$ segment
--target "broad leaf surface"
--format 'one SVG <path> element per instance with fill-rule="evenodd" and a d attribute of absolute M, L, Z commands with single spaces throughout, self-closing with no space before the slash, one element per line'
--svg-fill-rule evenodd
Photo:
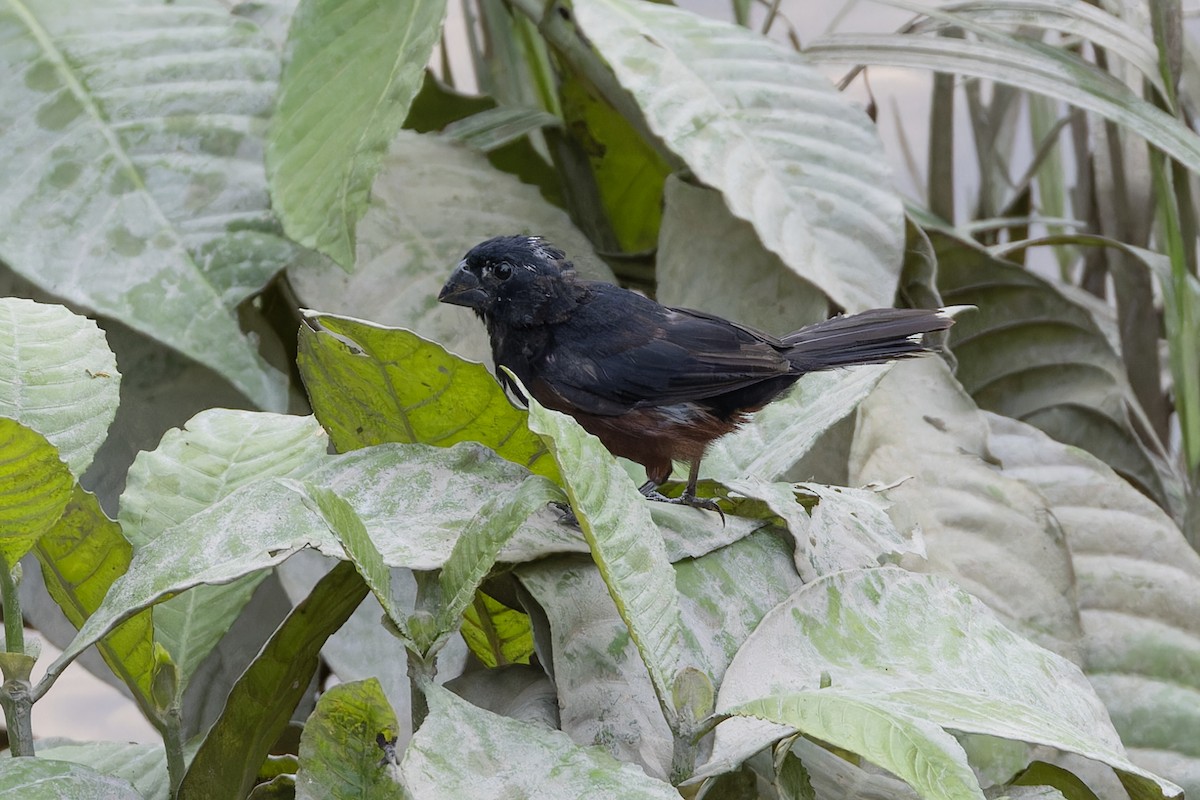
<path fill-rule="evenodd" d="M 889 514 L 900 531 L 919 525 L 924 538 L 926 558 L 904 562 L 906 567 L 949 576 L 993 608 L 1008 624 L 1043 645 L 1076 661 L 1079 657 L 1079 631 L 1073 599 L 1070 557 L 1058 526 L 1037 491 L 998 472 L 988 451 L 986 421 L 940 359 L 927 358 L 898 363 L 861 407 L 851 455 L 849 477 L 852 485 L 900 483 L 888 489 Z"/>
<path fill-rule="evenodd" d="M 499 383 L 481 364 L 469 362 L 405 329 L 391 329 L 354 319 L 321 315 L 312 317 L 300 330 L 298 365 L 314 410 L 339 452 L 386 442 L 419 442 L 446 447 L 462 441 L 475 441 L 495 449 L 499 454 L 542 475 L 557 478 L 557 470 L 543 442 L 527 428 L 528 412 L 514 406 Z"/>
<path fill-rule="evenodd" d="M 518 577 L 537 601 L 549 623 L 549 649 L 561 710 L 561 728 L 578 743 L 599 745 L 623 760 L 639 762 L 651 775 L 666 777 L 671 771 L 672 735 L 655 701 L 654 691 L 626 628 L 595 566 L 577 558 L 548 560 L 519 567 Z M 700 668 L 712 681 L 719 683 L 735 653 L 768 611 L 803 585 L 794 565 L 790 538 L 778 532 L 763 530 L 699 557 L 675 563 L 675 584 L 679 591 L 685 661 Z"/>
<path fill-rule="evenodd" d="M 881 765 L 895 770 L 894 758 L 903 760 L 907 741 L 936 743 L 938 729 L 985 734 L 1052 746 L 1108 763 L 1142 796 L 1178 797 L 1178 788 L 1129 763 L 1105 709 L 1076 665 L 1025 640 L 1003 625 L 985 605 L 944 578 L 887 568 L 839 572 L 806 586 L 767 614 L 730 665 L 718 699 L 718 711 L 738 713 L 743 704 L 755 704 L 751 715 L 774 719 L 760 711 L 803 697 L 802 703 L 830 704 L 816 719 L 823 725 L 834 724 L 867 748 L 900 717 L 919 722 L 903 739 L 884 738 L 892 751 Z M 924 776 L 914 785 L 923 795 L 936 788 L 936 776 Z M 849 747 L 879 764 L 877 751 L 871 754 Z M 722 725 L 717 732 L 717 753 L 722 752 Z M 966 768 L 966 754 L 958 753 L 961 768 Z"/>
<path fill-rule="evenodd" d="M 1194 611 L 1200 599 L 1200 559 L 1165 512 L 1097 459 L 1006 418 L 988 414 L 990 450 L 1002 462 L 1004 474 L 1034 486 L 1041 492 L 1061 525 L 1071 551 L 1083 634 L 1083 668 L 1106 707 L 1134 762 L 1180 784 L 1187 793 L 1200 792 L 1200 744 L 1192 733 L 1200 728 L 1200 618 Z"/>
<path fill-rule="evenodd" d="M 125 780 L 106 775 L 80 764 L 43 758 L 28 757 L 7 759 L 0 773 L 0 794 L 30 800 L 143 800 L 142 796 Z"/>
<path fill-rule="evenodd" d="M 0 256 L 15 271 L 51 293 L 116 319 L 216 370 L 261 407 L 279 409 L 286 403 L 284 376 L 268 367 L 236 322 L 234 307 L 300 254 L 297 247 L 276 234 L 267 198 L 261 136 L 277 87 L 278 55 L 254 25 L 232 16 L 220 4 L 197 0 L 164 4 L 150 0 L 36 0 L 30 3 L 6 3 L 0 12 L 5 67 L 0 84 L 0 149 L 5 153 L 0 214 L 8 222 L 0 236 Z"/>
<path fill-rule="evenodd" d="M 332 555 L 342 555 L 342 548 L 306 490 L 306 482 L 332 491 L 348 502 L 370 532 L 388 566 L 435 570 L 445 563 L 461 531 L 494 494 L 510 490 L 529 476 L 528 472 L 476 445 L 464 443 L 451 448 L 388 444 L 328 457 L 301 480 L 273 477 L 248 484 L 173 527 L 136 551 L 128 572 L 114 583 L 104 602 L 48 672 L 49 681 L 81 651 L 122 620 L 161 599 L 202 584 L 223 584 L 274 566 L 301 548 L 311 547 Z M 522 561 L 552 553 L 584 550 L 585 545 L 577 532 L 556 523 L 548 511 L 531 518 L 501 552 L 501 560 Z"/>
<path fill-rule="evenodd" d="M 324 459 L 328 439 L 314 418 L 213 408 L 194 416 L 183 429 L 169 430 L 154 451 L 140 453 L 129 471 L 125 492 L 121 496 L 119 519 L 128 538 L 140 547 L 207 508 L 239 488 L 270 477 L 300 477 Z M 158 639 L 167 647 L 186 682 L 238 616 L 265 572 L 226 585 L 198 587 L 163 603 L 155 610 L 155 631 Z"/>
<path fill-rule="evenodd" d="M 682 628 L 672 570 L 662 538 L 652 520 L 647 503 L 622 468 L 597 439 L 564 414 L 548 410 L 531 398 L 529 426 L 545 440 L 563 476 L 564 486 L 594 560 L 643 659 L 659 699 L 669 703 L 671 679 L 680 666 Z"/>
<path fill-rule="evenodd" d="M 484 155 L 438 136 L 401 131 L 395 138 L 372 189 L 371 205 L 358 226 L 358 252 L 353 276 L 325 266 L 299 264 L 288 272 L 302 305 L 410 329 L 467 358 L 482 361 L 491 360 L 484 328 L 467 309 L 437 303 L 437 294 L 455 266 L 471 247 L 492 236 L 522 233 L 542 235 L 568 253 L 584 276 L 611 280 L 613 274 L 594 256 L 589 242 L 574 228 L 565 212 L 547 203 L 536 189 L 493 167 Z"/>
<path fill-rule="evenodd" d="M 606 100 L 580 76 L 568 69 L 561 79 L 560 94 L 565 125 L 586 159 L 591 171 L 603 215 L 622 251 L 628 253 L 646 252 L 653 249 L 658 239 L 663 213 L 663 184 L 671 169 L 648 143 L 639 136 L 636 129 Z"/>
<path fill-rule="evenodd" d="M 378 3 L 371 0 L 302 0 L 292 19 L 288 44 L 288 58 L 280 82 L 280 90 L 266 154 L 273 201 L 291 238 L 326 253 L 347 269 L 353 266 L 355 254 L 355 229 L 368 204 L 368 194 L 391 139 L 396 135 L 422 82 L 424 68 L 439 37 L 447 0 Z"/>
<path fill-rule="evenodd" d="M 75 482 L 70 471 L 60 458 L 57 450 L 44 436 L 12 419 L 0 417 L 0 568 L 11 569 L 59 519 L 71 498 Z"/>
<path fill-rule="evenodd" d="M 1095 113 L 1139 135 L 1186 166 L 1191 172 L 1200 172 L 1200 140 L 1186 125 L 1143 99 L 1113 76 L 1064 48 L 998 34 L 985 41 L 967 41 L 955 38 L 893 34 L 838 34 L 806 43 L 805 54 L 822 64 L 876 65 L 950 73 L 991 80 L 1055 98 Z"/>
<path fill-rule="evenodd" d="M 734 25 L 704 18 L 672 7 L 621 0 L 587 0 L 573 4 L 581 30 L 610 65 L 622 86 L 632 94 L 652 131 L 704 183 L 720 190 L 733 214 L 752 223 L 763 244 L 781 257 L 785 264 L 851 312 L 891 304 L 900 267 L 904 238 L 902 206 L 892 187 L 877 135 L 866 115 L 834 90 L 828 80 L 795 50 Z"/>
<path fill-rule="evenodd" d="M 477 591 L 471 604 L 465 610 L 460 632 L 470 650 L 488 669 L 511 664 L 528 664 L 534 651 L 532 629 L 529 616 L 521 611 L 509 607 L 482 591 Z"/>
<path fill-rule="evenodd" d="M 617 761 L 599 749 L 576 746 L 565 734 L 483 711 L 439 687 L 429 688 L 430 716 L 415 736 L 401 763 L 404 779 L 414 798 L 460 798 L 464 800 L 503 800 L 517 796 L 533 800 L 557 800 L 564 797 L 621 797 L 630 800 L 677 800 L 679 794 L 671 785 L 645 775 L 637 766 Z"/>
<path fill-rule="evenodd" d="M 61 306 L 41 304 L 18 298 L 0 298 L 0 416 L 10 417 L 41 433 L 56 447 L 76 478 L 82 475 L 104 441 L 117 410 L 121 377 L 104 333 L 90 320 L 72 313 Z"/>
<path fill-rule="evenodd" d="M 71 623 L 78 629 L 98 609 L 111 585 L 128 570 L 132 557 L 132 547 L 122 533 L 121 527 L 106 516 L 95 496 L 85 491 L 76 484 L 71 499 L 59 520 L 37 543 L 34 552 L 40 562 L 43 579 L 48 591 Z M 152 709 L 151 680 L 154 663 L 153 649 L 154 625 L 149 610 L 138 613 L 116 627 L 97 644 L 99 652 L 115 675 L 127 685 L 145 714 Z"/>
<path fill-rule="evenodd" d="M 243 797 L 249 791 L 264 760 L 289 723 L 296 706 L 318 668 L 320 650 L 327 638 L 342 625 L 368 593 L 368 589 L 350 563 L 341 563 L 323 578 L 305 600 L 292 611 L 231 691 L 224 710 L 206 736 L 190 765 L 178 795 L 179 800 L 205 800 L 216 797 Z"/>
<path fill-rule="evenodd" d="M 702 463 L 701 474 L 721 480 L 748 476 L 767 481 L 810 477 L 789 475 L 789 471 L 819 439 L 823 434 L 852 412 L 861 401 L 869 395 L 891 367 L 883 365 L 830 371 L 806 375 L 788 392 L 756 414 L 738 430 L 716 441 L 710 446 Z"/>
<path fill-rule="evenodd" d="M 829 304 L 822 291 L 787 268 L 778 256 L 763 246 L 751 224 L 731 214 L 720 193 L 712 189 L 693 185 L 673 176 L 666 181 L 665 206 L 656 259 L 657 300 L 667 306 L 701 309 L 778 336 L 826 318 Z"/>
<path fill-rule="evenodd" d="M 59 761 L 68 761 L 89 767 L 110 776 L 128 781 L 140 794 L 144 800 L 168 800 L 169 782 L 164 752 L 162 744 L 137 744 L 118 742 L 88 742 L 84 743 L 51 743 L 38 749 L 38 758 Z M 195 749 L 195 745 L 186 745 L 185 757 L 190 759 Z"/>
<path fill-rule="evenodd" d="M 957 378 L 980 407 L 1027 422 L 1061 441 L 1081 447 L 1103 459 L 1165 504 L 1163 482 L 1134 430 L 1126 404 L 1132 395 L 1120 357 L 1115 353 L 1087 310 L 1063 296 L 1051 284 L 1017 265 L 994 258 L 981 249 L 941 233 L 930 232 L 939 264 L 938 285 L 947 304 L 977 306 L 976 310 L 959 316 L 951 332 L 951 344 L 959 363 Z"/>
<path fill-rule="evenodd" d="M 300 768 L 296 775 L 296 800 L 348 800 L 369 797 L 373 800 L 399 800 L 408 796 L 383 759 L 383 752 L 376 742 L 377 735 L 391 741 L 396 738 L 397 719 L 377 679 L 335 685 L 320 696 L 314 711 L 306 720 L 299 747 Z"/>

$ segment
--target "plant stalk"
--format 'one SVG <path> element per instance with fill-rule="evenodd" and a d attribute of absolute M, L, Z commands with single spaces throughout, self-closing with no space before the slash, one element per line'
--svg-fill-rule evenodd
<path fill-rule="evenodd" d="M 30 684 L 28 680 L 18 679 L 8 679 L 0 689 L 0 704 L 3 708 L 10 744 L 10 752 L 13 757 L 31 757 L 35 755 L 31 718 L 32 699 L 30 693 Z"/>
<path fill-rule="evenodd" d="M 169 782 L 169 796 L 175 799 L 178 795 L 179 789 L 185 776 L 187 767 L 184 757 L 184 744 L 182 732 L 182 715 L 178 700 L 170 706 L 160 717 L 161 725 L 160 731 L 162 735 L 166 757 Z"/>
<path fill-rule="evenodd" d="M 5 634 L 5 650 L 10 653 L 25 654 L 25 648 L 23 622 L 18 592 L 18 581 L 14 574 L 16 567 L 10 567 L 6 560 L 0 558 L 0 602 L 3 606 Z"/>

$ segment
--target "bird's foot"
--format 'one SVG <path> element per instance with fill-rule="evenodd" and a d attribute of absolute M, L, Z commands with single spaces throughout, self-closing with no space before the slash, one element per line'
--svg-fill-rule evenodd
<path fill-rule="evenodd" d="M 688 506 L 704 510 L 713 511 L 719 514 L 723 525 L 726 521 L 723 511 L 712 498 L 700 498 L 686 491 L 678 497 L 668 497 L 655 490 L 642 493 L 650 500 L 671 504 Z"/>

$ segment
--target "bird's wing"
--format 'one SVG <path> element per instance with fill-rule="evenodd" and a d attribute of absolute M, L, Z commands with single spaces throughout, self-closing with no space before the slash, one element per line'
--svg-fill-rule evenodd
<path fill-rule="evenodd" d="M 554 345 L 540 369 L 542 378 L 564 399 L 584 412 L 613 416 L 637 408 L 703 400 L 791 372 L 790 365 L 777 348 L 785 347 L 778 339 L 713 316 L 684 309 L 667 308 L 629 292 L 611 287 L 614 291 L 599 288 L 589 302 L 579 309 L 568 323 L 556 329 Z"/>

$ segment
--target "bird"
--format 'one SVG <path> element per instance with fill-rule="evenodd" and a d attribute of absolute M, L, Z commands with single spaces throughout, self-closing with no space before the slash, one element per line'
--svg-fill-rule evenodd
<path fill-rule="evenodd" d="M 438 301 L 471 309 L 486 325 L 499 382 L 525 404 L 529 401 L 501 367 L 507 368 L 542 406 L 570 415 L 612 453 L 643 465 L 648 480 L 638 490 L 649 499 L 720 511 L 713 500 L 695 495 L 701 461 L 710 443 L 738 428 L 749 416 L 779 397 L 803 375 L 822 370 L 887 362 L 933 352 L 920 340 L 924 334 L 946 330 L 953 322 L 947 309 L 876 309 L 828 319 L 777 337 L 703 311 L 664 306 L 639 293 L 604 282 L 580 279 L 565 253 L 540 236 L 508 235 L 489 239 L 468 250 L 438 294 Z M 686 487 L 678 497 L 666 497 L 658 490 L 670 478 L 675 460 L 690 465 Z"/>

